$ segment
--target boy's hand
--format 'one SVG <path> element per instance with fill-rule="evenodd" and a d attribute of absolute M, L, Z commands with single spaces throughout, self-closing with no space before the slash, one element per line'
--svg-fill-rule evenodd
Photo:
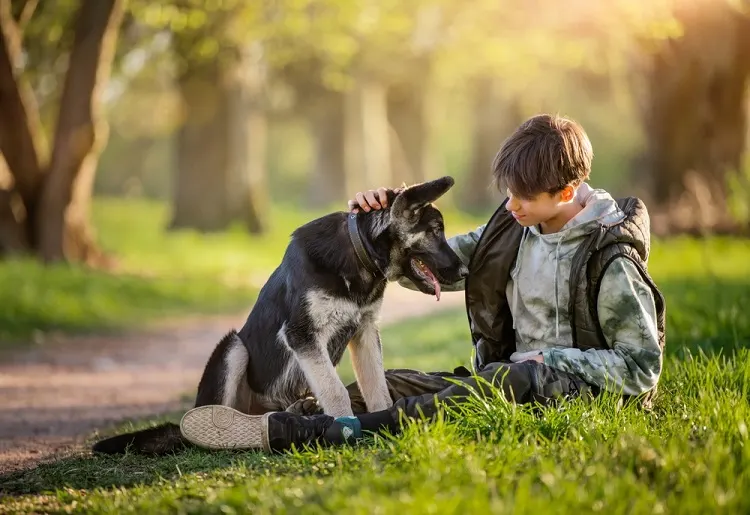
<path fill-rule="evenodd" d="M 387 193 L 390 189 L 383 187 L 381 187 L 376 190 L 369 190 L 365 192 L 358 192 L 355 196 L 355 200 L 348 200 L 348 206 L 349 210 L 354 213 L 358 213 L 360 209 L 368 212 L 373 209 L 378 210 L 383 209 L 388 207 Z M 392 190 L 392 191 L 396 193 L 400 192 L 402 188 L 397 188 Z"/>
<path fill-rule="evenodd" d="M 529 351 L 527 352 L 514 352 L 510 357 L 510 361 L 515 363 L 519 362 L 528 361 L 536 361 L 544 364 L 544 359 L 543 354 L 539 351 Z"/>

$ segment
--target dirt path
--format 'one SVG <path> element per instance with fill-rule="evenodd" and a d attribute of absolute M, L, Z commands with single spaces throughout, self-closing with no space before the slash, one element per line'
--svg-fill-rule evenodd
<path fill-rule="evenodd" d="M 85 437 L 96 429 L 100 430 L 127 419 L 151 416 L 177 409 L 186 403 L 179 399 L 186 394 L 192 396 L 207 358 L 222 335 L 232 327 L 240 328 L 247 313 L 235 316 L 216 317 L 162 325 L 151 331 L 120 336 L 90 336 L 59 339 L 42 347 L 0 356 L 0 474 L 80 450 Z M 387 289 L 382 314 L 382 323 L 387 324 L 406 318 L 462 305 L 464 293 L 444 293 L 439 303 L 431 297 L 393 285 Z"/>

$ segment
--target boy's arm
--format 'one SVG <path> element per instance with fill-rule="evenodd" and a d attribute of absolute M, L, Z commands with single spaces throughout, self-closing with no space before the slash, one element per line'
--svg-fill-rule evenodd
<path fill-rule="evenodd" d="M 470 260 L 475 250 L 480 237 L 485 228 L 485 224 L 476 229 L 467 233 L 454 236 L 447 239 L 448 243 L 464 265 L 468 266 Z M 463 279 L 451 284 L 445 284 L 441 283 L 441 289 L 444 291 L 460 291 L 464 289 L 465 280 Z M 399 285 L 412 290 L 417 290 L 416 286 L 408 279 L 404 277 L 398 280 Z"/>
<path fill-rule="evenodd" d="M 543 352 L 543 362 L 554 368 L 578 375 L 588 382 L 607 390 L 629 395 L 638 395 L 652 389 L 656 384 L 662 371 L 662 350 L 658 341 L 655 301 L 650 287 L 643 279 L 634 263 L 626 258 L 618 258 L 610 264 L 602 278 L 598 302 L 599 322 L 610 349 L 551 349 Z"/>

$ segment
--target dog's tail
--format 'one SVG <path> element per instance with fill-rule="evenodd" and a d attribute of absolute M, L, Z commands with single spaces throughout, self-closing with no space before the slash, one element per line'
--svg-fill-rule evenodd
<path fill-rule="evenodd" d="M 115 436 L 99 441 L 93 445 L 92 451 L 96 453 L 113 454 L 121 454 L 128 451 L 140 454 L 161 455 L 176 452 L 193 445 L 182 436 L 179 425 L 172 423 L 166 423 L 161 425 L 143 430 Z"/>
<path fill-rule="evenodd" d="M 248 365 L 248 352 L 236 331 L 232 330 L 223 337 L 210 356 L 199 384 L 195 402 L 195 406 L 222 404 L 232 406 L 239 402 L 247 405 L 252 395 L 245 376 Z M 166 423 L 155 427 L 135 432 L 114 436 L 97 442 L 92 449 L 95 453 L 120 454 L 128 450 L 140 454 L 158 455 L 171 453 L 193 445 L 182 436 L 179 425 L 172 423 Z M 228 378 L 233 378 L 234 383 L 228 383 Z M 225 392 L 231 392 L 230 396 L 224 396 Z"/>

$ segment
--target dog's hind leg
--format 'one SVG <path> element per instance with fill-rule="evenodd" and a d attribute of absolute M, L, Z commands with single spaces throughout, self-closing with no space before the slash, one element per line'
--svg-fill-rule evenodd
<path fill-rule="evenodd" d="M 250 409 L 251 393 L 247 379 L 247 372 L 249 360 L 248 352 L 244 344 L 235 331 L 230 331 L 215 348 L 208 361 L 198 387 L 195 406 L 214 405 L 221 405 L 228 406 L 246 413 Z"/>
<path fill-rule="evenodd" d="M 352 362 L 359 389 L 364 399 L 369 412 L 379 411 L 391 407 L 393 403 L 387 385 L 383 365 L 381 344 L 377 326 L 367 323 L 349 344 Z"/>

